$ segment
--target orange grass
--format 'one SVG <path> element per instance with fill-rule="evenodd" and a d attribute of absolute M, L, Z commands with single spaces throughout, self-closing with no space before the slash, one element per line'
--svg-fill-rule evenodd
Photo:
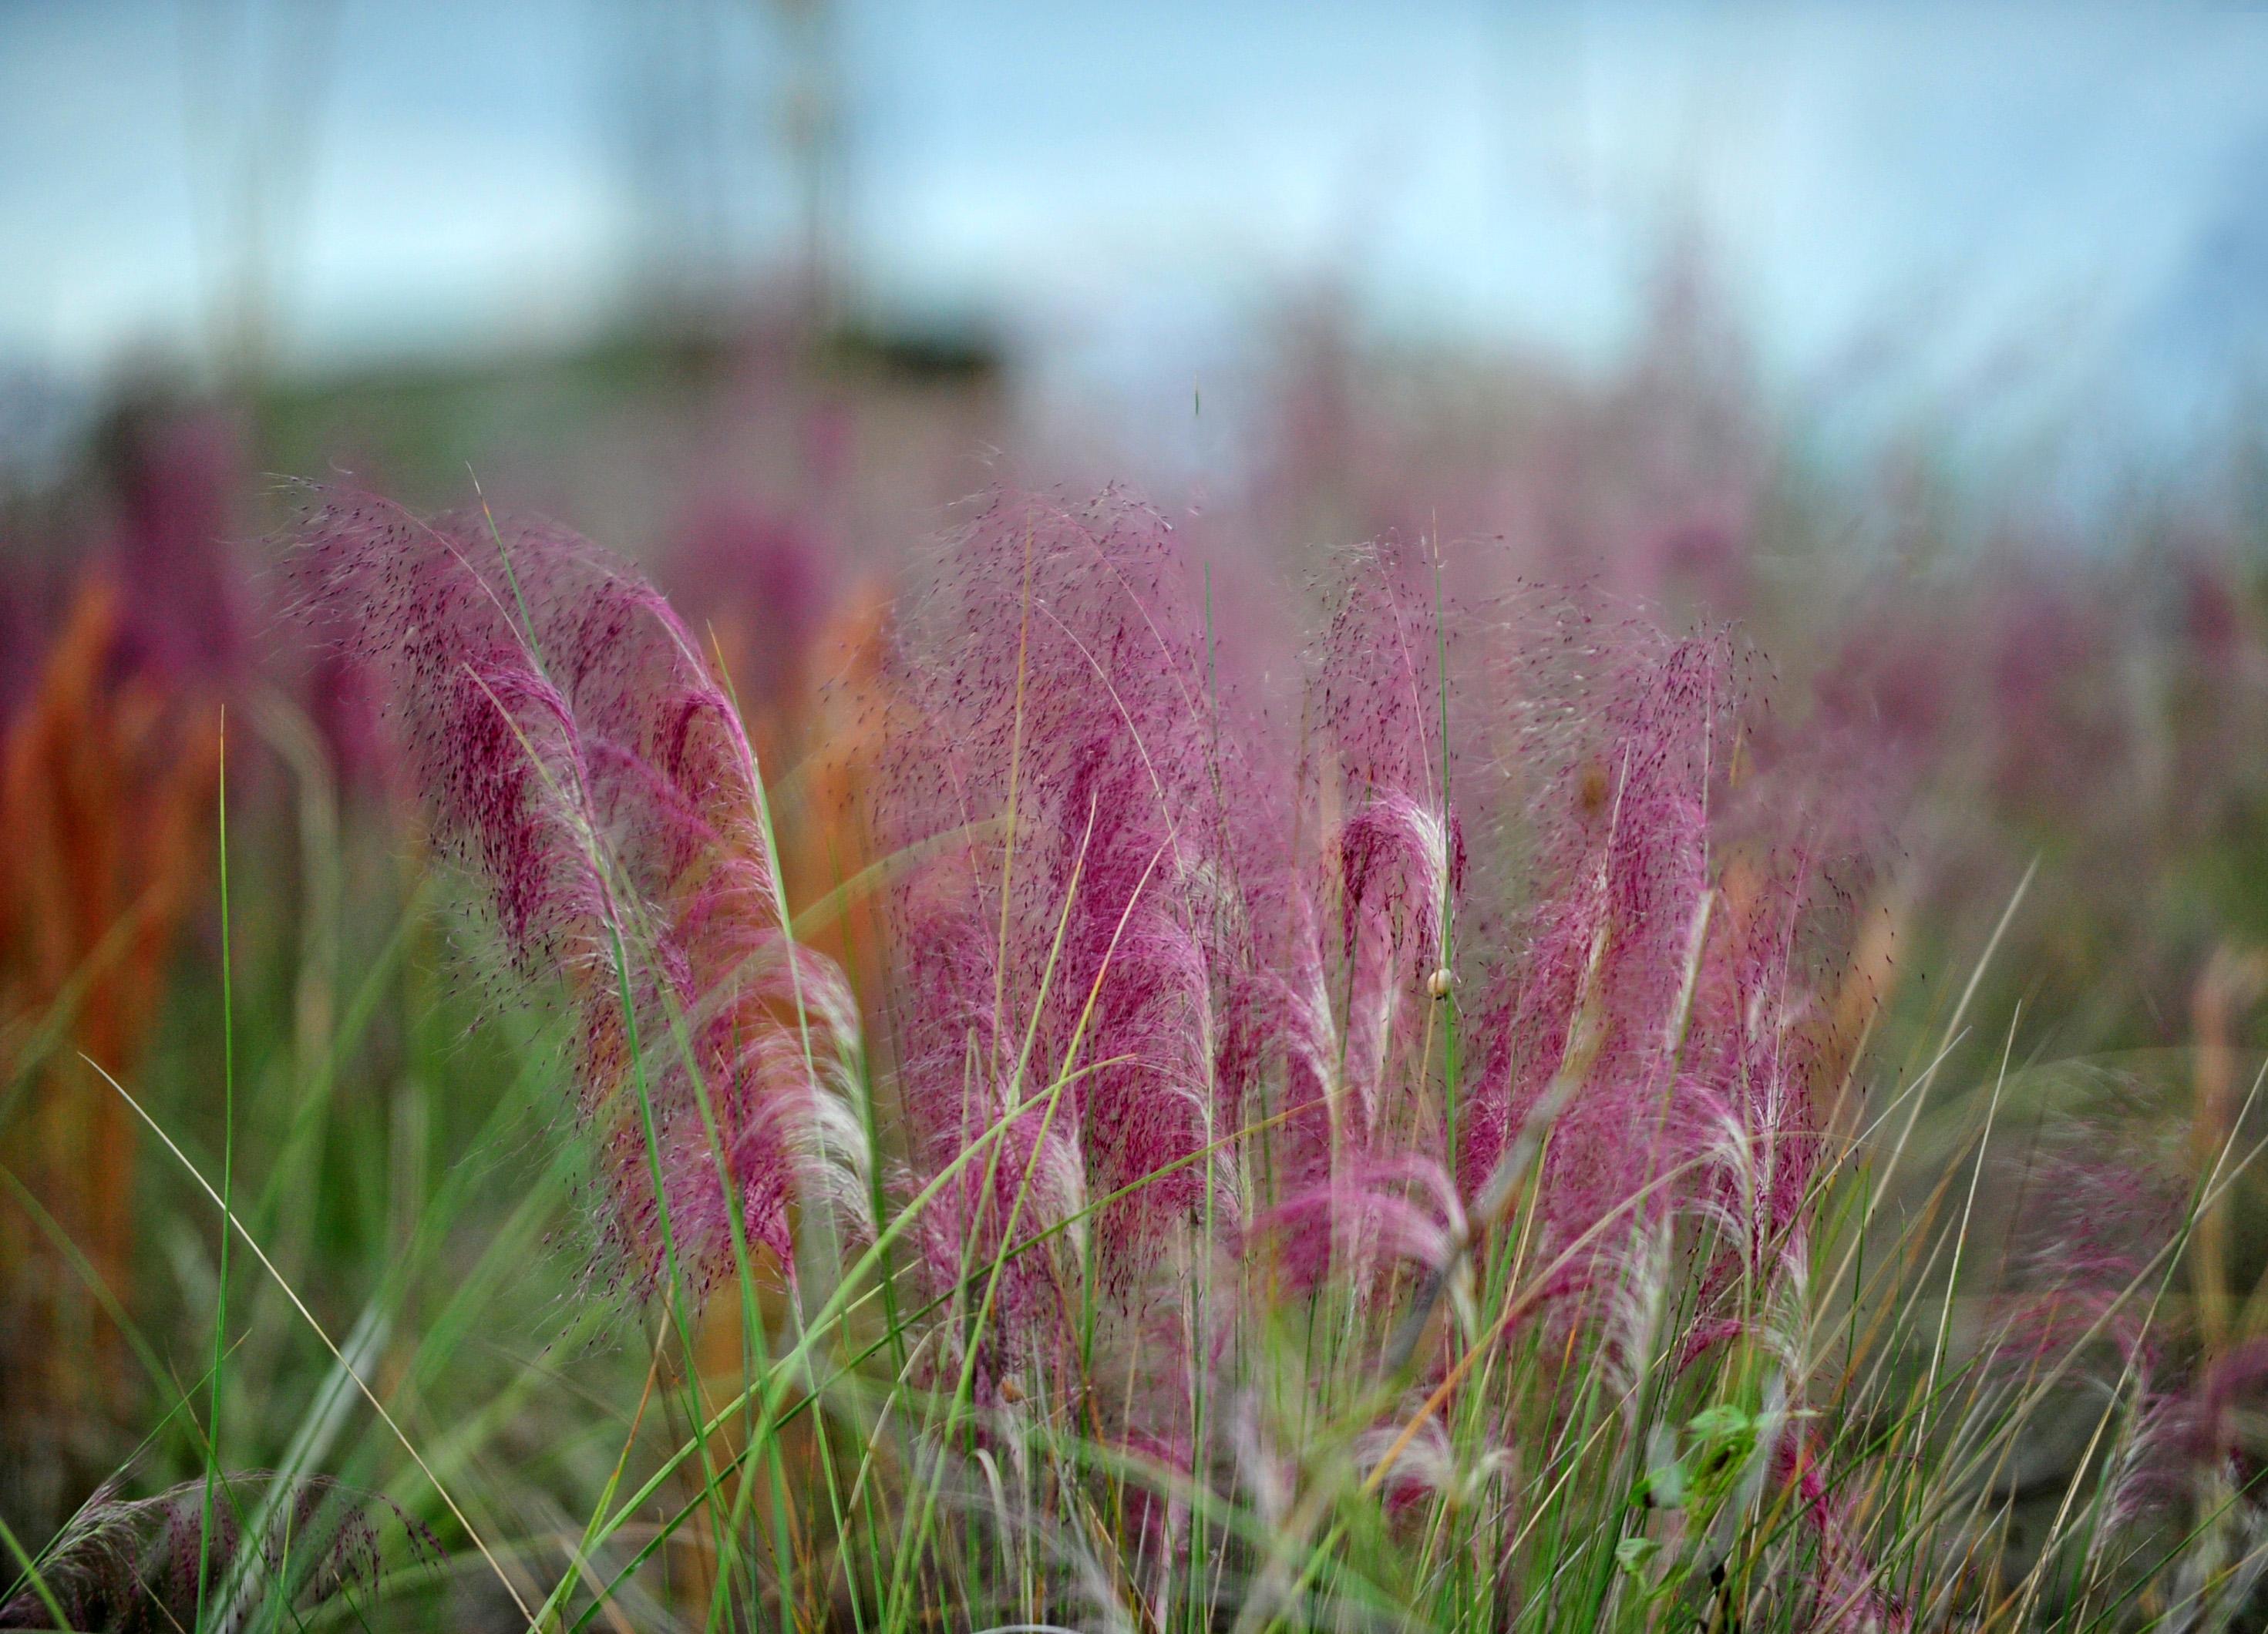
<path fill-rule="evenodd" d="M 79 1064 L 81 1053 L 127 1078 L 137 1068 L 162 1003 L 169 949 L 204 875 L 217 766 L 217 707 L 210 698 L 184 701 L 177 685 L 122 669 L 117 586 L 96 578 L 81 588 L 32 694 L 7 729 L 0 780 L 0 1140 L 9 1166 L 117 1298 L 131 1302 L 136 1133 L 126 1108 Z M 9 1423 L 22 1433 L 107 1405 L 119 1386 L 120 1338 L 26 1211 L 0 1200 L 0 1327 L 11 1378 Z"/>

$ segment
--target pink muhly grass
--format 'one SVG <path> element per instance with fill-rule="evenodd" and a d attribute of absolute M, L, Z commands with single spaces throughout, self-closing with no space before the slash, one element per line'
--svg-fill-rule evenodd
<path fill-rule="evenodd" d="M 1251 1235 L 1278 1247 L 1277 1269 L 1285 1286 L 1304 1292 L 1336 1274 L 1359 1290 L 1367 1290 L 1386 1270 L 1399 1262 L 1436 1277 L 1448 1277 L 1466 1248 L 1468 1230 L 1462 1202 L 1446 1172 L 1427 1158 L 1410 1156 L 1359 1162 L 1339 1180 L 1295 1192 L 1252 1220 Z"/>
<path fill-rule="evenodd" d="M 1342 817 L 1371 795 L 1398 794 L 1439 813 L 1443 801 L 1443 648 L 1457 632 L 1444 627 L 1456 610 L 1443 604 L 1429 551 L 1415 541 L 1390 538 L 1351 554 L 1339 568 L 1331 596 L 1331 616 L 1310 658 L 1303 747 L 1311 796 L 1339 808 Z"/>
<path fill-rule="evenodd" d="M 1556 1235 L 1570 1240 L 1641 1187 L 1663 1166 L 1671 1099 L 1697 988 L 1697 961 L 1712 913 L 1707 799 L 1729 751 L 1734 703 L 1723 645 L 1701 640 L 1675 647 L 1624 679 L 1593 737 L 1570 759 L 1544 808 L 1543 894 L 1530 913 L 1475 1093 L 1459 1159 L 1465 1190 L 1494 1210 L 1525 1133 L 1548 1124 L 1553 1137 L 1543 1172 L 1545 1216 Z"/>
<path fill-rule="evenodd" d="M 1810 797 L 1808 764 L 1759 768 L 1738 651 L 1726 637 L 1705 634 L 1670 644 L 1587 622 L 1572 629 L 1598 700 L 1555 724 L 1562 770 L 1538 806 L 1540 893 L 1520 922 L 1457 1152 L 1461 1183 L 1486 1227 L 1496 1221 L 1528 1164 L 1535 1164 L 1542 1222 L 1552 1239 L 1572 1242 L 1631 1198 L 1651 1196 L 1638 1213 L 1694 1212 L 1714 1224 L 1725 1258 L 1705 1279 L 1705 1301 L 1741 1270 L 1768 1280 L 1777 1267 L 1797 1270 L 1823 1137 L 1816 1082 L 1830 1031 L 1817 997 L 1833 975 L 1850 895 L 1832 868 L 1853 843 L 1854 817 Z"/>
<path fill-rule="evenodd" d="M 1427 1377 L 1432 1415 L 1525 1313 L 1552 1310 L 1626 1403 L 1653 1372 L 1682 1392 L 1722 1346 L 1776 1355 L 1800 1391 L 1811 1226 L 1823 1179 L 1822 1018 L 1846 902 L 1834 868 L 1866 818 L 1815 792 L 1801 747 L 1760 732 L 1740 649 L 1715 632 L 1676 641 L 1575 611 L 1482 620 L 1456 609 L 1426 551 L 1389 542 L 1359 556 L 1304 666 L 1295 741 L 1218 678 L 1217 653 L 1174 531 L 1156 513 L 1110 491 L 1086 505 L 998 496 L 948 543 L 903 603 L 877 700 L 880 774 L 867 793 L 887 929 L 878 999 L 907 1162 L 898 1195 L 928 1194 L 909 1238 L 939 1314 L 924 1365 L 962 1375 L 983 1442 L 1008 1446 L 1023 1421 L 1057 1423 L 1200 1482 L 1220 1459 L 1250 1469 L 1248 1497 L 1266 1513 L 1277 1477 L 1256 1461 L 1244 1302 L 1343 1292 L 1359 1368 Z M 686 629 L 644 583 L 567 535 L 345 504 L 310 523 L 300 583 L 386 698 L 444 851 L 475 874 L 519 979 L 563 969 L 578 1027 L 578 1113 L 597 1140 L 600 1234 L 621 1276 L 648 1291 L 680 1260 L 697 1283 L 728 1267 L 733 1218 L 785 1265 L 806 1199 L 855 1211 L 866 1195 L 848 1078 L 860 1029 L 840 973 L 785 936 L 748 740 Z M 1510 1466 L 1451 1446 L 1446 1412 L 1364 1437 L 1356 1454 L 1391 1510 L 1483 1490 Z M 1809 1511 L 1821 1550 L 1820 1594 L 1894 1621 L 1819 1468 L 1825 1446 L 1789 1435 L 1772 1473 Z M 1136 1497 L 1129 1555 L 1159 1564 L 1194 1522 L 1173 1504 Z M 1479 1277 L 1530 1199 L 1540 1235 L 1515 1290 Z M 1488 1400 L 1459 1417 L 1491 1446 L 1521 1427 L 1525 1402 Z M 1444 1293 L 1455 1313 L 1445 1352 L 1428 1316 Z M 1697 1280 L 1670 1297 L 1681 1257 Z"/>
<path fill-rule="evenodd" d="M 1812 1583 L 1814 1627 L 1829 1630 L 1898 1631 L 1912 1626 L 1911 1612 L 1891 1594 L 1854 1531 L 1853 1504 L 1831 1488 L 1818 1438 L 1808 1424 L 1800 1419 L 1780 1425 L 1771 1449 L 1769 1475 L 1776 1484 L 1793 1494 L 1812 1532 L 1817 1551 L 1817 1564 Z"/>
<path fill-rule="evenodd" d="M 1344 1054 L 1360 1128 L 1366 1136 L 1377 1119 L 1391 1043 L 1406 1042 L 1408 1029 L 1398 1025 L 1410 1001 L 1425 995 L 1445 953 L 1444 935 L 1451 904 L 1462 886 L 1467 857 L 1462 828 L 1454 813 L 1430 807 L 1399 789 L 1376 793 L 1351 813 L 1340 827 L 1336 843 L 1346 1005 Z"/>
<path fill-rule="evenodd" d="M 855 1218 L 864 1205 L 864 1145 L 848 1077 L 858 1039 L 856 1013 L 839 971 L 789 937 L 780 922 L 756 765 L 734 708 L 668 604 L 637 576 L 571 534 L 519 525 L 500 533 L 482 512 L 423 520 L 375 502 L 342 497 L 309 518 L 292 572 L 309 608 L 373 681 L 402 746 L 406 771 L 431 806 L 436 845 L 486 886 L 485 907 L 518 985 L 563 972 L 576 1020 L 576 1111 L 596 1145 L 597 1226 L 609 1278 L 649 1293 L 669 1275 L 671 1255 L 696 1290 L 733 1264 L 734 1223 L 792 1273 L 795 1205 L 803 1201 Z"/>
<path fill-rule="evenodd" d="M 291 1606 L 306 1612 L 334 1600 L 372 1597 L 379 1587 L 383 1544 L 379 1526 L 388 1517 L 398 1526 L 410 1558 L 429 1564 L 441 1561 L 440 1544 L 420 1521 L 388 1499 L 320 1476 L 293 1477 L 252 1470 L 223 1474 L 227 1500 L 212 1508 L 207 1485 L 201 1478 L 140 1499 L 122 1497 L 116 1476 L 98 1489 L 78 1510 L 40 1559 L 39 1571 L 47 1594 L 24 1584 L 0 1608 L 0 1628 L 46 1626 L 50 1599 L 77 1629 L 161 1630 L 190 1627 L 202 1608 L 200 1576 L 206 1594 L 254 1560 L 263 1587 L 275 1584 Z M 263 1517 L 264 1529 L 248 1537 L 239 1516 Z"/>
<path fill-rule="evenodd" d="M 1599 1362 L 1628 1397 L 1660 1354 L 1681 1375 L 1729 1342 L 1753 1343 L 1800 1380 L 1807 1365 L 1803 1293 L 1825 1137 L 1816 1090 L 1825 1035 L 1815 995 L 1829 984 L 1847 896 L 1829 865 L 1851 843 L 1859 818 L 1813 797 L 1804 761 L 1758 767 L 1737 649 L 1725 637 L 1706 634 L 1672 644 L 1576 616 L 1560 632 L 1574 648 L 1526 679 L 1531 754 L 1549 750 L 1561 768 L 1528 819 L 1537 835 L 1538 893 L 1514 932 L 1454 1155 L 1476 1234 L 1514 1227 L 1514 1199 L 1530 1195 L 1547 1255 L 1579 1249 L 1557 1275 L 1560 1320 L 1593 1324 Z M 1826 1502 L 1818 1452 L 1783 1437 L 1774 1479 L 1800 1486 L 1819 1547 L 1818 1603 L 1830 1623 L 1895 1627 L 1901 1615 L 1872 1579 L 1848 1520 Z M 1660 1335 L 1675 1243 L 1683 1241 L 1700 1274 L 1674 1332 Z M 1549 666 L 1580 659 L 1583 686 L 1566 692 Z"/>
<path fill-rule="evenodd" d="M 1420 1136 L 1418 1100 L 1392 1093 L 1413 1077 L 1431 1027 L 1408 1025 L 1449 990 L 1447 941 L 1468 866 L 1463 824 L 1444 793 L 1456 755 L 1443 739 L 1444 614 L 1430 561 L 1418 548 L 1391 541 L 1357 554 L 1347 564 L 1329 624 L 1308 657 L 1297 756 L 1274 769 L 1286 815 L 1243 862 L 1254 960 L 1232 990 L 1219 1065 L 1223 1101 L 1233 1118 L 1274 1121 L 1269 1164 L 1281 1195 L 1320 1195 L 1345 1185 L 1354 1167 L 1393 1156 Z"/>
<path fill-rule="evenodd" d="M 1390 1451 L 1395 1454 L 1379 1490 L 1388 1513 L 1410 1509 L 1432 1499 L 1463 1504 L 1513 1466 L 1509 1450 L 1494 1446 L 1476 1455 L 1461 1450 L 1439 1420 L 1429 1420 L 1414 1436 L 1401 1443 L 1398 1423 L 1378 1426 L 1358 1436 L 1353 1447 L 1355 1467 L 1367 1474 L 1383 1463 Z"/>
<path fill-rule="evenodd" d="M 1994 1358 L 2001 1368 L 2025 1373 L 2076 1359 L 2078 1349 L 2100 1347 L 2115 1371 L 2155 1372 L 2161 1343 L 2152 1321 L 2149 1284 L 2155 1255 L 2181 1232 L 2181 1203 L 2173 1184 L 2132 1149 L 2111 1159 L 2094 1149 L 2101 1132 L 2075 1119 L 2066 1127 L 2051 1130 L 2043 1150 L 2026 1155 L 2021 1169 L 2001 1181 L 2016 1202 L 2001 1293 L 1997 1299 L 2004 1334 Z"/>
<path fill-rule="evenodd" d="M 991 1255 L 1021 1189 L 1020 1238 L 1094 1201 L 1094 1240 L 1105 1277 L 1123 1286 L 1150 1251 L 1213 1211 L 1224 1222 L 1239 1209 L 1233 1168 L 1206 1148 L 1217 1139 L 1212 1058 L 1241 931 L 1197 602 L 1179 576 L 1167 525 L 1153 512 L 1108 494 L 1082 511 L 1034 497 L 997 499 L 958 537 L 905 618 L 897 659 L 906 710 L 889 747 L 879 803 L 887 839 L 924 857 L 895 900 L 900 1090 L 919 1167 L 939 1167 L 1004 1122 L 1018 1132 L 962 1175 L 937 1273 L 958 1277 L 964 1255 Z M 1031 1266 L 1012 1272 L 1005 1297 L 1022 1305 L 1040 1298 L 1041 1270 Z"/>

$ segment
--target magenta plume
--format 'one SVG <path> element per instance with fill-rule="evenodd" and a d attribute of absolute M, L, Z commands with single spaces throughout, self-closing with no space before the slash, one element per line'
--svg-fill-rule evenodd
<path fill-rule="evenodd" d="M 1429 560 L 1418 549 L 1390 540 L 1352 555 L 1334 597 L 1333 616 L 1307 660 L 1298 758 L 1280 769 L 1286 814 L 1273 824 L 1253 824 L 1259 843 L 1242 865 L 1255 959 L 1233 990 L 1219 1065 L 1225 1103 L 1245 1120 L 1264 1115 L 1276 1124 L 1270 1165 L 1283 1196 L 1343 1192 L 1361 1164 L 1397 1154 L 1381 1135 L 1388 1108 L 1388 1086 L 1408 1081 L 1426 1030 L 1409 1024 L 1424 1005 L 1447 993 L 1445 938 L 1467 867 L 1463 827 L 1444 792 L 1449 766 L 1442 710 L 1444 619 Z"/>
<path fill-rule="evenodd" d="M 1571 750 L 1541 815 L 1546 844 L 1541 899 L 1530 914 L 1459 1153 L 1464 1186 L 1489 1214 L 1543 1127 L 1553 1130 L 1543 1173 L 1546 1217 L 1555 1232 L 1572 1238 L 1643 1189 L 1663 1160 L 1671 1084 L 1695 988 L 1697 954 L 1711 907 L 1707 801 L 1712 769 L 1729 752 L 1732 703 L 1722 646 L 1694 640 L 1631 666 Z"/>
<path fill-rule="evenodd" d="M 1204 1217 L 1232 1220 L 1239 1205 L 1233 1167 L 1216 1143 L 1214 1059 L 1243 916 L 1223 803 L 1226 770 L 1210 694 L 1200 600 L 1182 572 L 1172 529 L 1150 510 L 1108 493 L 1079 511 L 1038 497 L 998 497 L 958 536 L 907 612 L 895 661 L 907 714 L 895 732 L 879 803 L 887 842 L 924 859 L 895 894 L 900 1087 L 919 1167 L 934 1170 L 1005 1122 L 1016 1131 L 965 1172 L 937 1272 L 956 1276 L 964 1255 L 991 1257 L 1012 1213 L 1020 1238 L 1095 1202 L 1094 1238 L 1107 1277 L 1123 1287 L 1146 1251 Z M 1042 1269 L 1027 1255 L 1003 1296 L 1026 1305 L 1043 1299 Z"/>
<path fill-rule="evenodd" d="M 633 572 L 571 534 L 526 526 L 497 528 L 483 512 L 421 519 L 372 500 L 338 499 L 306 521 L 293 572 L 308 607 L 373 680 L 412 777 L 431 806 L 436 846 L 485 887 L 485 906 L 516 983 L 532 984 L 563 971 L 577 1027 L 576 1112 L 598 1152 L 593 1178 L 603 1279 L 649 1293 L 677 1266 L 696 1291 L 733 1266 L 735 1229 L 792 1271 L 798 1203 L 854 1218 L 865 1208 L 866 1145 L 851 1095 L 858 1019 L 841 972 L 785 933 L 767 840 L 758 769 L 733 703 L 666 601 Z"/>

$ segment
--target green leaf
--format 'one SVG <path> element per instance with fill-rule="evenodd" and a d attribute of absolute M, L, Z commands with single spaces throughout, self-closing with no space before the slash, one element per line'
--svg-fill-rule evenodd
<path fill-rule="evenodd" d="M 1617 1567 L 1631 1576 L 1640 1576 L 1660 1551 L 1660 1545 L 1653 1539 L 1641 1535 L 1635 1535 L 1623 1539 L 1615 1550 Z"/>
<path fill-rule="evenodd" d="M 1745 1410 L 1733 1403 L 1720 1403 L 1705 1410 L 1689 1422 L 1689 1429 L 1705 1442 L 1733 1440 L 1753 1432 L 1754 1419 Z"/>

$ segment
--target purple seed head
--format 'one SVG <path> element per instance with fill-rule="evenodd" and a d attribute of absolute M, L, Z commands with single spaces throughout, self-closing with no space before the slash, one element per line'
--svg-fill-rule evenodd
<path fill-rule="evenodd" d="M 1005 1118 L 1043 1122 L 1050 1168 L 1073 1154 L 1086 1195 L 1105 1201 L 1095 1225 L 1105 1265 L 1123 1276 L 1138 1249 L 1196 1221 L 1208 1203 L 1225 1219 L 1237 1208 L 1231 1169 L 1211 1157 L 1219 1019 L 1242 934 L 1240 898 L 1198 600 L 1182 576 L 1171 529 L 1155 512 L 1111 493 L 1082 510 L 1034 497 L 997 498 L 956 538 L 907 611 L 895 665 L 906 711 L 894 731 L 878 797 L 885 843 L 920 856 L 894 902 L 902 1099 L 923 1165 L 939 1166 Z M 1049 1223 L 1027 1207 L 1027 1227 Z"/>
<path fill-rule="evenodd" d="M 792 1205 L 799 1198 L 856 1214 L 864 1195 L 864 1144 L 847 1095 L 858 1029 L 840 972 L 784 934 L 770 865 L 757 766 L 738 718 L 692 638 L 663 600 L 634 573 L 571 534 L 463 514 L 423 520 L 369 500 L 339 499 L 315 512 L 292 571 L 307 608 L 372 681 L 403 748 L 404 769 L 431 807 L 436 845 L 485 887 L 485 908 L 518 985 L 563 972 L 577 1021 L 577 1114 L 595 1141 L 594 1205 L 607 1274 L 643 1294 L 678 1269 L 698 1289 L 733 1263 L 735 1218 L 750 1244 L 792 1265 Z"/>

